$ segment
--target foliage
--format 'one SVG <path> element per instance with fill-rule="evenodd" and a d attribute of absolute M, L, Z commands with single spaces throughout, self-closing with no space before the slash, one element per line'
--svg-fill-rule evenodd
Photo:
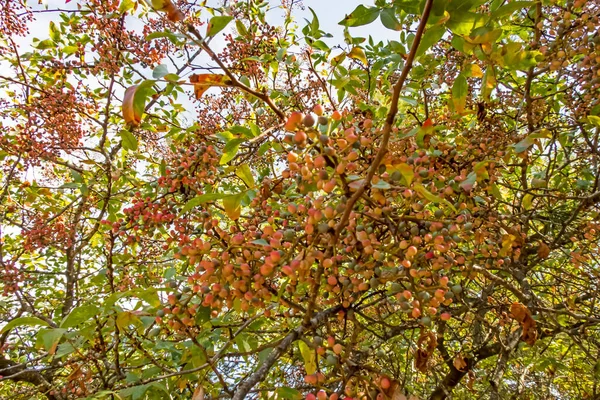
<path fill-rule="evenodd" d="M 0 161 L 3 175 L 0 190 L 0 265 L 2 269 L 0 391 L 2 398 L 95 399 L 276 399 L 537 398 L 588 399 L 600 397 L 599 273 L 600 137 L 600 6 L 593 0 L 414 0 L 376 1 L 334 18 L 344 29 L 344 37 L 334 38 L 320 25 L 325 16 L 304 9 L 298 1 L 226 1 L 218 5 L 197 1 L 153 0 L 67 0 L 54 10 L 17 0 L 5 2 L 0 15 Z M 389 30 L 397 40 L 357 37 L 355 27 L 369 25 Z M 33 38 L 28 32 L 38 19 L 49 22 L 47 36 Z"/>

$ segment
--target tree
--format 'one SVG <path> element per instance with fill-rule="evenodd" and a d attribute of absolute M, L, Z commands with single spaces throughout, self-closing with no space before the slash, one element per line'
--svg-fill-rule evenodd
<path fill-rule="evenodd" d="M 17 0 L 4 3 L 0 16 L 1 108 L 0 264 L 2 268 L 0 390 L 3 398 L 94 399 L 275 399 L 536 398 L 589 399 L 600 397 L 599 269 L 600 153 L 600 5 L 595 1 L 378 0 L 339 17 L 345 37 L 336 38 L 324 31 L 317 14 L 295 1 L 225 1 L 220 5 L 188 0 L 67 0 L 55 9 L 45 9 Z M 353 28 L 371 24 L 396 32 L 397 40 L 357 37 Z M 36 21 L 49 21 L 47 36 L 32 39 L 29 31 Z"/>

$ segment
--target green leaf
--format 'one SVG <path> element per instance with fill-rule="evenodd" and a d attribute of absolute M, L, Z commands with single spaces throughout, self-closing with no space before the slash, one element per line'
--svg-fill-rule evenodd
<path fill-rule="evenodd" d="M 395 166 L 395 168 L 399 171 L 406 182 L 408 186 L 410 186 L 414 178 L 415 173 L 414 172 L 413 167 L 405 163 L 401 163 L 401 164 Z"/>
<path fill-rule="evenodd" d="M 39 318 L 35 317 L 20 317 L 14 319 L 9 322 L 0 330 L 0 334 L 8 331 L 16 327 L 27 326 L 50 326 L 47 322 Z"/>
<path fill-rule="evenodd" d="M 264 239 L 257 239 L 250 242 L 250 243 L 263 246 L 267 246 L 271 245 Z"/>
<path fill-rule="evenodd" d="M 589 122 L 590 123 L 598 127 L 600 127 L 600 117 L 594 115 L 590 115 L 586 117 Z"/>
<path fill-rule="evenodd" d="M 276 389 L 276 390 L 277 399 L 286 400 L 299 400 L 303 398 L 301 392 L 295 389 L 287 387 L 280 387 Z"/>
<path fill-rule="evenodd" d="M 452 89 L 452 100 L 454 107 L 455 111 L 460 114 L 465 111 L 466 102 L 468 91 L 468 84 L 467 80 L 461 72 L 455 80 Z"/>
<path fill-rule="evenodd" d="M 180 215 L 184 214 L 196 207 L 200 205 L 212 201 L 222 199 L 230 195 L 219 193 L 206 193 L 195 197 L 186 202 L 186 204 L 181 208 Z"/>
<path fill-rule="evenodd" d="M 67 329 L 61 328 L 56 328 L 54 329 L 41 330 L 38 334 L 42 341 L 44 349 L 50 354 L 53 355 L 56 351 L 58 344 L 65 332 L 67 332 Z"/>
<path fill-rule="evenodd" d="M 70 55 L 75 53 L 80 49 L 76 46 L 66 46 L 62 48 L 63 53 L 67 55 Z"/>
<path fill-rule="evenodd" d="M 492 13 L 491 18 L 493 20 L 497 20 L 507 16 L 511 15 L 516 11 L 523 9 L 521 8 L 530 7 L 536 4 L 534 1 L 514 1 L 504 5 L 500 7 Z"/>
<path fill-rule="evenodd" d="M 382 10 L 379 16 L 382 23 L 385 27 L 392 30 L 399 31 L 403 28 L 401 24 L 396 17 L 395 12 L 393 8 L 387 8 Z"/>
<path fill-rule="evenodd" d="M 34 47 L 40 50 L 44 50 L 54 48 L 56 47 L 56 45 L 54 41 L 50 39 L 45 40 L 41 41 L 36 45 Z"/>
<path fill-rule="evenodd" d="M 378 17 L 380 12 L 379 8 L 375 7 L 366 7 L 361 4 L 341 21 L 340 20 L 339 24 L 347 27 L 353 27 L 365 25 L 370 23 L 374 21 Z"/>
<path fill-rule="evenodd" d="M 122 141 L 122 145 L 124 149 L 133 151 L 137 150 L 138 146 L 138 141 L 137 139 L 130 131 L 126 130 L 122 130 L 121 129 L 120 134 Z"/>
<path fill-rule="evenodd" d="M 236 156 L 239 149 L 240 144 L 244 142 L 247 139 L 238 138 L 228 141 L 224 148 L 222 156 L 220 160 L 220 165 L 226 164 L 230 161 Z"/>
<path fill-rule="evenodd" d="M 481 96 L 484 100 L 488 101 L 490 98 L 492 92 L 496 86 L 495 70 L 493 66 L 488 66 L 486 70 L 482 79 L 481 92 Z"/>
<path fill-rule="evenodd" d="M 60 325 L 61 328 L 71 328 L 76 326 L 86 321 L 99 313 L 99 309 L 96 305 L 83 305 L 74 309 L 65 317 Z"/>
<path fill-rule="evenodd" d="M 251 170 L 248 164 L 244 163 L 236 169 L 235 173 L 239 178 L 243 180 L 247 187 L 251 188 L 255 186 L 255 181 Z"/>
<path fill-rule="evenodd" d="M 166 65 L 162 64 L 159 64 L 153 71 L 153 78 L 156 79 L 160 79 L 167 75 L 169 72 L 168 73 L 168 68 Z"/>
<path fill-rule="evenodd" d="M 443 203 L 447 205 L 454 211 L 456 211 L 455 207 L 447 200 L 443 199 L 440 197 L 435 195 L 428 191 L 425 187 L 420 184 L 415 184 L 414 187 L 415 191 L 416 191 L 421 194 L 424 198 L 431 202 L 435 204 L 438 204 Z"/>
<path fill-rule="evenodd" d="M 230 16 L 215 16 L 210 19 L 207 29 L 207 36 L 209 37 L 214 36 L 225 28 L 234 18 Z"/>
<path fill-rule="evenodd" d="M 391 188 L 391 185 L 387 182 L 383 180 L 379 180 L 377 183 L 372 185 L 371 187 L 374 188 L 382 190 L 386 190 Z"/>
<path fill-rule="evenodd" d="M 487 17 L 483 15 L 467 11 L 456 11 L 450 13 L 450 18 L 447 22 L 446 25 L 453 33 L 461 35 L 466 35 L 471 34 L 472 30 L 485 25 Z"/>
<path fill-rule="evenodd" d="M 307 375 L 311 375 L 315 373 L 317 369 L 316 356 L 316 352 L 312 349 L 303 341 L 298 341 L 298 345 L 302 356 L 304 360 L 304 365 Z"/>
<path fill-rule="evenodd" d="M 146 102 L 149 97 L 157 92 L 153 89 L 153 85 L 157 82 L 154 80 L 146 80 L 139 84 L 135 92 L 134 96 L 133 105 L 135 114 L 141 116 L 145 111 Z"/>
<path fill-rule="evenodd" d="M 445 26 L 437 25 L 426 30 L 421 39 L 418 50 L 417 49 L 416 55 L 417 57 L 423 54 L 431 47 L 439 41 L 443 36 L 445 32 Z"/>
<path fill-rule="evenodd" d="M 122 0 L 119 6 L 119 12 L 124 13 L 134 9 L 135 4 L 134 0 Z"/>

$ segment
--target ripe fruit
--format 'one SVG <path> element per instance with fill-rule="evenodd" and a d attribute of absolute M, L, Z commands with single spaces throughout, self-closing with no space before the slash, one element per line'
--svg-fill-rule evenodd
<path fill-rule="evenodd" d="M 337 355 L 341 354 L 343 350 L 343 346 L 340 344 L 338 343 L 333 346 L 333 352 Z"/>
<path fill-rule="evenodd" d="M 302 122 L 304 118 L 304 114 L 300 112 L 292 112 L 288 118 L 285 125 L 285 129 L 288 131 L 294 131 L 299 128 L 299 126 Z"/>
<path fill-rule="evenodd" d="M 331 117 L 333 121 L 338 121 L 342 119 L 342 114 L 337 110 L 333 112 Z"/>
<path fill-rule="evenodd" d="M 382 377 L 380 381 L 380 387 L 385 390 L 389 389 L 391 386 L 391 381 L 386 377 Z"/>
<path fill-rule="evenodd" d="M 324 112 L 324 108 L 322 105 L 318 104 L 314 106 L 312 111 L 318 116 L 322 116 Z"/>
<path fill-rule="evenodd" d="M 297 131 L 294 136 L 294 142 L 297 144 L 303 144 L 307 139 L 307 134 L 303 131 Z"/>

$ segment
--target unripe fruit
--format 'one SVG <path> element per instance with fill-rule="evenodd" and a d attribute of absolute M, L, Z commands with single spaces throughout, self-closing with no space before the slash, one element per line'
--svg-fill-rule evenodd
<path fill-rule="evenodd" d="M 319 116 L 317 120 L 320 125 L 327 125 L 329 122 L 328 118 L 324 116 Z"/>
<path fill-rule="evenodd" d="M 309 127 L 310 127 L 314 126 L 316 122 L 316 118 L 311 114 L 308 114 L 304 117 L 303 122 L 304 126 Z"/>

